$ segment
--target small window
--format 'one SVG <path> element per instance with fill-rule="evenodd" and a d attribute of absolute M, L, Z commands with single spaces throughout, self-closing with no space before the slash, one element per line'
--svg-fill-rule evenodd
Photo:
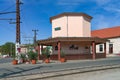
<path fill-rule="evenodd" d="M 61 27 L 57 27 L 56 26 L 55 31 L 61 30 Z"/>
<path fill-rule="evenodd" d="M 58 46 L 55 46 L 55 50 L 58 50 Z"/>
<path fill-rule="evenodd" d="M 72 45 L 68 48 L 71 50 L 78 50 L 78 46 L 76 45 Z"/>
<path fill-rule="evenodd" d="M 99 45 L 99 51 L 103 51 L 103 45 Z"/>
<path fill-rule="evenodd" d="M 113 47 L 113 44 L 109 44 L 109 48 Z"/>
<path fill-rule="evenodd" d="M 86 45 L 85 49 L 89 49 L 88 45 L 87 47 Z"/>

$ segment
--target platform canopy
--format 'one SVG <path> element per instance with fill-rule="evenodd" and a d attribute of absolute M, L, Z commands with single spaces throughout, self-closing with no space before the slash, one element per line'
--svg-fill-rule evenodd
<path fill-rule="evenodd" d="M 109 40 L 96 37 L 58 37 L 54 38 L 50 38 L 42 40 L 38 40 L 37 43 L 38 44 L 43 45 L 47 45 L 45 46 L 49 45 L 53 45 L 57 43 L 58 42 L 64 43 L 66 44 L 69 43 L 67 44 L 72 43 L 77 43 L 84 44 L 82 43 L 87 44 L 91 44 L 93 42 L 97 43 L 95 44 L 99 44 L 106 43 L 108 40 L 109 42 Z"/>

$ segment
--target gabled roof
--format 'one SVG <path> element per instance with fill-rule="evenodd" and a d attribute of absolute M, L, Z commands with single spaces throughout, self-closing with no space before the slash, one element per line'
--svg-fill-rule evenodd
<path fill-rule="evenodd" d="M 67 16 L 82 16 L 86 17 L 91 20 L 93 18 L 87 14 L 83 13 L 78 12 L 80 13 L 72 12 L 64 12 L 64 13 L 56 15 L 57 16 L 50 17 L 50 22 L 53 22 L 51 21 L 60 17 Z"/>
<path fill-rule="evenodd" d="M 118 27 L 107 28 L 98 30 L 95 30 L 91 32 L 91 36 L 93 37 L 106 38 L 111 38 L 120 37 L 120 26 L 116 26 Z"/>

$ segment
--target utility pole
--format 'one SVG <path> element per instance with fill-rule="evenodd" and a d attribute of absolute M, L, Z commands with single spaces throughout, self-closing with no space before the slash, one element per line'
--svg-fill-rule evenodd
<path fill-rule="evenodd" d="M 20 1 L 18 0 L 16 0 L 16 43 L 20 44 L 21 43 L 20 38 Z"/>
<path fill-rule="evenodd" d="M 21 42 L 20 39 L 20 4 L 21 4 L 20 0 L 16 0 L 16 55 L 19 56 L 20 56 L 20 52 L 21 50 L 20 46 Z M 18 57 L 18 63 L 20 63 L 20 57 Z"/>
<path fill-rule="evenodd" d="M 36 39 L 37 31 L 39 30 L 32 30 L 34 33 L 34 45 L 36 43 Z"/>

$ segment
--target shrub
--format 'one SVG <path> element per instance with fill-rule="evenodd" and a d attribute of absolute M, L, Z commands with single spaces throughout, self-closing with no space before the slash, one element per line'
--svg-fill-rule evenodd
<path fill-rule="evenodd" d="M 38 57 L 37 53 L 36 53 L 32 51 L 30 51 L 29 53 L 28 51 L 28 56 L 29 60 L 37 60 L 37 55 Z"/>
<path fill-rule="evenodd" d="M 50 58 L 50 48 L 48 47 L 44 48 L 42 51 L 42 56 L 43 54 L 46 58 Z"/>

